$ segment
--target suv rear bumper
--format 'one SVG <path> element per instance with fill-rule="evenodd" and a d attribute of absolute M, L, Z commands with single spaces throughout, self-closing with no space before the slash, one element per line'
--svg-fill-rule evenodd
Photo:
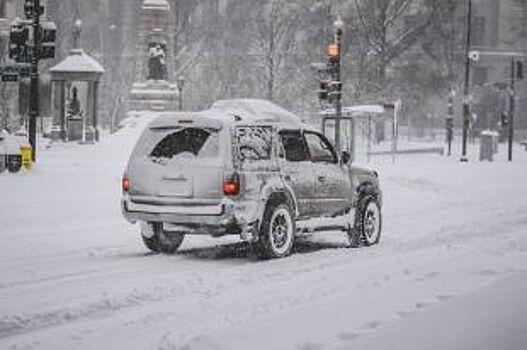
<path fill-rule="evenodd" d="M 122 198 L 121 205 L 123 216 L 129 221 L 133 223 L 138 222 L 159 222 L 169 224 L 187 234 L 203 234 L 215 236 L 221 236 L 231 234 L 240 235 L 243 240 L 254 240 L 256 224 L 242 220 L 234 214 L 237 212 L 235 202 L 225 198 L 221 203 L 215 204 L 200 204 L 196 205 L 184 204 L 171 204 L 163 205 L 134 202 L 127 194 Z"/>

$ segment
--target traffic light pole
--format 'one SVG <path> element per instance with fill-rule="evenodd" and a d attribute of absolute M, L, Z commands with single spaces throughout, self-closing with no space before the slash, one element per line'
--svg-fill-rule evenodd
<path fill-rule="evenodd" d="M 509 112 L 509 117 L 508 124 L 509 128 L 508 147 L 508 161 L 512 161 L 514 133 L 514 123 L 515 101 L 515 88 L 516 66 L 516 61 L 515 57 L 512 57 L 511 62 L 511 77 L 510 88 L 509 95 L 510 93 Z"/>
<path fill-rule="evenodd" d="M 340 156 L 341 150 L 341 144 L 340 139 L 341 129 L 342 107 L 342 96 L 341 73 L 341 47 L 342 31 L 339 27 L 336 30 L 336 42 L 338 49 L 337 63 L 336 65 L 334 81 L 338 84 L 340 90 L 337 94 L 335 100 L 336 123 L 335 124 L 335 144 L 337 152 Z"/>
<path fill-rule="evenodd" d="M 32 148 L 32 161 L 36 161 L 37 146 L 36 133 L 36 123 L 39 116 L 39 74 L 38 69 L 40 49 L 40 0 L 33 0 L 33 9 L 34 9 L 32 21 L 33 33 L 32 49 L 30 66 L 30 92 L 29 115 L 29 127 L 28 125 L 29 142 Z"/>

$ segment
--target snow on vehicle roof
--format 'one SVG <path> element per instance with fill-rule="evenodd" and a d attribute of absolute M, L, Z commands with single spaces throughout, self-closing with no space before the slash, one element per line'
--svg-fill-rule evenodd
<path fill-rule="evenodd" d="M 212 114 L 203 112 L 165 112 L 159 113 L 157 118 L 152 121 L 149 125 L 150 129 L 170 128 L 180 126 L 189 126 L 208 127 L 220 130 L 228 117 L 224 116 L 222 117 L 218 115 L 211 117 Z"/>
<path fill-rule="evenodd" d="M 234 99 L 232 100 L 221 100 L 213 104 L 210 109 L 198 112 L 163 112 L 157 113 L 158 117 L 149 124 L 149 128 L 163 128 L 172 127 L 183 124 L 187 121 L 196 126 L 202 126 L 220 129 L 224 124 L 261 122 L 282 123 L 288 126 L 300 127 L 304 128 L 307 126 L 296 115 L 269 101 L 254 99 Z"/>
<path fill-rule="evenodd" d="M 265 121 L 278 122 L 296 125 L 305 125 L 299 117 L 283 108 L 267 100 L 255 99 L 232 99 L 230 100 L 221 100 L 216 102 L 211 106 L 210 111 L 219 112 L 233 116 L 239 116 L 243 121 L 250 122 Z"/>

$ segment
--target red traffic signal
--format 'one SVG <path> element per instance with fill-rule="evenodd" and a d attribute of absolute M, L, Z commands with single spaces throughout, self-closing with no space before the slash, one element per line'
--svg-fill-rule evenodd
<path fill-rule="evenodd" d="M 332 58 L 336 58 L 340 56 L 340 47 L 337 43 L 333 43 L 328 46 L 327 53 L 328 57 Z"/>

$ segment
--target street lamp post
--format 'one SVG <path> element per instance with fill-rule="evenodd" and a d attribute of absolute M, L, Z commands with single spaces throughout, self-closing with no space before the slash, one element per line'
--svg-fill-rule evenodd
<path fill-rule="evenodd" d="M 183 110 L 183 90 L 185 83 L 185 79 L 183 76 L 179 76 L 177 79 L 178 98 L 178 110 L 181 111 Z"/>
<path fill-rule="evenodd" d="M 514 132 L 514 123 L 515 101 L 515 89 L 516 67 L 516 60 L 514 56 L 511 59 L 511 74 L 510 89 L 509 93 L 510 97 L 509 108 L 509 117 L 508 124 L 509 128 L 508 149 L 508 161 L 512 161 L 513 146 Z"/>
<path fill-rule="evenodd" d="M 448 114 L 446 120 L 446 139 L 448 146 L 448 151 L 446 155 L 451 156 L 452 152 L 451 151 L 452 147 L 453 135 L 453 130 L 454 124 L 453 120 L 454 110 L 454 99 L 456 94 L 455 90 L 452 89 L 449 93 L 448 102 Z"/>
<path fill-rule="evenodd" d="M 462 144 L 462 153 L 461 162 L 468 162 L 467 153 L 467 145 L 468 131 L 470 120 L 470 103 L 469 99 L 470 79 L 471 58 L 470 57 L 471 36 L 472 14 L 472 0 L 467 0 L 466 40 L 465 55 L 465 74 L 464 87 L 463 110 L 463 121 Z"/>
<path fill-rule="evenodd" d="M 73 35 L 74 43 L 74 48 L 76 49 L 80 49 L 80 39 L 82 28 L 82 20 L 79 18 L 77 18 L 74 23 L 74 31 Z"/>

